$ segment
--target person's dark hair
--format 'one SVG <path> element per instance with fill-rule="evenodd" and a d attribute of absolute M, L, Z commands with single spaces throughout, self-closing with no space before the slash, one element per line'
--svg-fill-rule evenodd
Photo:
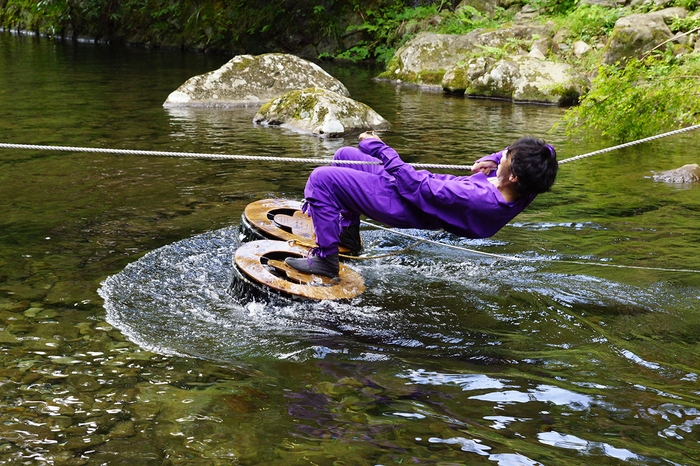
<path fill-rule="evenodd" d="M 508 152 L 511 156 L 510 163 L 510 172 L 518 178 L 515 184 L 516 191 L 522 194 L 538 194 L 548 191 L 551 187 L 555 180 L 558 169 L 558 164 L 554 148 L 543 141 L 532 137 L 523 137 L 508 147 Z"/>

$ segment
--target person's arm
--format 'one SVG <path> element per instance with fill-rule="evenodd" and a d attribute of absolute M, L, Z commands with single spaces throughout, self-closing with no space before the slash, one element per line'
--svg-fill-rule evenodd
<path fill-rule="evenodd" d="M 502 158 L 508 150 L 504 148 L 504 150 L 481 158 L 476 161 L 472 167 L 472 171 L 475 173 L 482 173 L 488 176 L 496 170 Z"/>
<path fill-rule="evenodd" d="M 469 178 L 436 178 L 426 171 L 417 171 L 410 165 L 403 162 L 396 151 L 378 138 L 366 138 L 360 142 L 360 148 L 367 153 L 383 161 L 385 169 L 394 177 L 399 192 L 404 199 L 430 216 L 440 219 L 446 230 L 464 236 L 472 237 L 477 236 L 472 225 L 473 217 L 468 213 L 472 210 L 483 210 L 498 202 L 495 198 L 491 184 L 486 182 L 482 183 L 471 182 Z M 484 176 L 478 173 L 470 178 Z"/>

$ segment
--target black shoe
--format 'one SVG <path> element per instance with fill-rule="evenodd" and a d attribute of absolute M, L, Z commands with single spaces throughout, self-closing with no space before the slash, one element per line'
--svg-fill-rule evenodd
<path fill-rule="evenodd" d="M 322 275 L 330 278 L 334 278 L 338 277 L 339 271 L 339 258 L 338 254 L 333 254 L 326 257 L 323 257 L 315 255 L 309 255 L 308 257 L 296 258 L 286 258 L 284 262 L 299 272 L 309 274 Z"/>
<path fill-rule="evenodd" d="M 342 227 L 339 237 L 340 245 L 344 247 L 349 250 L 353 254 L 357 254 L 361 251 L 362 247 L 360 232 L 360 224 L 354 224 L 346 227 Z"/>

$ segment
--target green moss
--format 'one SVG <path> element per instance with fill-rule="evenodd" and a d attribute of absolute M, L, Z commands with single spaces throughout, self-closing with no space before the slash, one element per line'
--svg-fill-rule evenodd
<path fill-rule="evenodd" d="M 259 108 L 258 113 L 264 115 L 268 113 L 273 105 L 275 101 L 276 100 L 272 100 L 265 103 Z"/>
<path fill-rule="evenodd" d="M 529 102 L 545 102 L 550 101 L 552 97 L 550 94 L 543 92 L 535 86 L 527 85 L 522 89 L 521 93 L 518 97 L 519 100 Z"/>
<path fill-rule="evenodd" d="M 322 121 L 325 120 L 325 119 L 328 114 L 328 109 L 325 107 L 320 107 L 318 110 L 318 111 L 316 116 L 318 121 Z"/>
<path fill-rule="evenodd" d="M 318 100 L 314 92 L 310 93 L 307 90 L 295 90 L 287 93 L 277 100 L 275 106 L 276 113 L 285 115 L 295 119 L 301 119 L 306 118 L 302 115 L 306 113 L 308 114 L 312 112 Z"/>
<path fill-rule="evenodd" d="M 239 59 L 231 63 L 231 69 L 232 73 L 237 74 L 241 72 L 246 70 L 250 66 L 253 61 L 254 63 L 254 58 L 243 57 L 239 57 Z"/>
<path fill-rule="evenodd" d="M 417 74 L 416 79 L 417 83 L 421 84 L 436 85 L 441 85 L 444 76 L 446 72 L 444 69 L 439 69 L 435 70 L 425 70 L 421 71 Z"/>
<path fill-rule="evenodd" d="M 286 119 L 307 120 L 312 117 L 317 121 L 323 121 L 329 113 L 329 109 L 325 106 L 319 104 L 321 96 L 326 92 L 321 89 L 315 88 L 307 88 L 309 89 L 291 91 L 278 98 L 263 104 L 258 113 L 266 116 L 269 120 L 278 119 L 281 115 Z M 338 117 L 346 117 L 354 113 L 344 108 L 338 112 Z"/>
<path fill-rule="evenodd" d="M 451 71 L 450 76 L 448 81 L 445 76 L 442 81 L 442 85 L 445 90 L 452 92 L 458 93 L 466 91 L 467 77 L 467 71 L 465 65 L 461 65 L 456 67 Z"/>

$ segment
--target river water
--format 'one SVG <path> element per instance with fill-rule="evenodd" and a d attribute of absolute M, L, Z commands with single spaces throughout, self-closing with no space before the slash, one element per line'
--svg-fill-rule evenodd
<path fill-rule="evenodd" d="M 428 243 L 381 259 L 350 264 L 364 277 L 368 291 L 350 302 L 246 301 L 227 293 L 241 213 L 249 202 L 270 197 L 300 199 L 311 165 L 0 149 L 0 464 L 287 465 L 495 464 L 499 465 L 700 464 L 700 327 L 699 186 L 656 183 L 653 174 L 699 160 L 700 136 L 690 133 L 562 165 L 556 186 L 492 239 L 475 241 L 442 235 L 435 239 L 463 250 Z M 13 143 L 292 157 L 326 157 L 353 139 L 324 140 L 251 123 L 256 109 L 165 110 L 161 102 L 188 77 L 217 68 L 231 57 L 67 43 L 4 34 L 0 36 L 0 142 Z M 393 124 L 384 138 L 411 162 L 466 164 L 527 134 L 547 139 L 563 159 L 608 146 L 605 141 L 568 139 L 557 125 L 563 109 L 457 98 L 371 81 L 376 69 L 326 65 L 327 70 L 345 83 L 354 98 L 373 107 Z M 398 251 L 414 240 L 389 232 L 363 226 L 365 249 L 370 255 Z M 480 253 L 493 253 L 521 259 L 494 258 Z"/>

